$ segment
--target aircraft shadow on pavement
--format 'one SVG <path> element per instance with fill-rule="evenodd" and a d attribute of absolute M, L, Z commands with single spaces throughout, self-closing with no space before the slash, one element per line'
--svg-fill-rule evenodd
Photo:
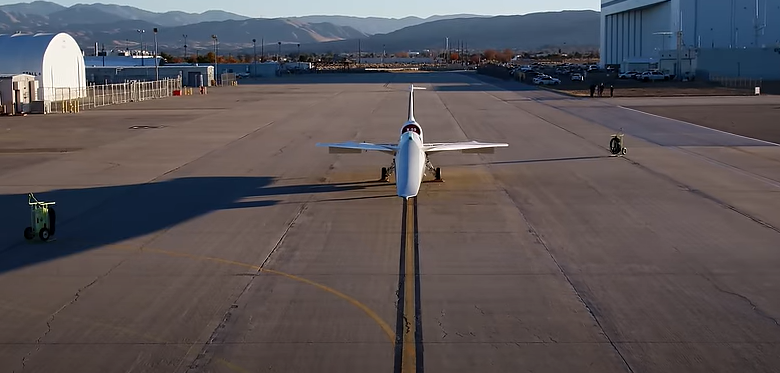
<path fill-rule="evenodd" d="M 34 194 L 39 201 L 55 201 L 56 220 L 54 241 L 46 243 L 38 241 L 26 242 L 23 236 L 24 228 L 30 225 L 30 211 L 25 194 L 0 195 L 0 273 L 60 258 L 164 230 L 215 211 L 244 208 L 261 208 L 276 205 L 281 202 L 277 197 L 300 194 L 314 194 L 358 190 L 388 184 L 375 182 L 367 182 L 273 186 L 274 178 L 268 177 L 187 177 L 152 183 L 75 189 L 62 189 Z M 242 202 L 243 198 L 271 197 L 267 200 Z"/>

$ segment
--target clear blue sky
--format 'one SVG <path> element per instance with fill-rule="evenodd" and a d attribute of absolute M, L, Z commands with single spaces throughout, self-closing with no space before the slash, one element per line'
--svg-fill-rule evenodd
<path fill-rule="evenodd" d="M 251 17 L 279 17 L 316 14 L 393 17 L 398 18 L 410 15 L 425 17 L 436 14 L 446 14 L 465 13 L 490 15 L 511 14 L 522 14 L 545 11 L 592 9 L 599 10 L 601 0 L 493 0 L 489 1 L 469 0 L 395 0 L 388 1 L 368 0 L 337 0 L 257 1 L 246 0 L 221 2 L 202 0 L 126 0 L 120 4 L 157 12 L 176 10 L 199 13 L 206 10 L 215 9 L 228 11 Z M 114 3 L 110 0 L 54 0 L 53 2 L 68 6 L 78 3 L 91 3 L 95 2 Z M 0 0 L 0 4 L 5 4 L 21 2 L 12 0 Z"/>

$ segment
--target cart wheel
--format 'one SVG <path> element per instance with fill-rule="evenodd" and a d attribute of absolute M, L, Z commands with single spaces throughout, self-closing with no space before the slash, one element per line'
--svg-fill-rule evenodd
<path fill-rule="evenodd" d="M 50 238 L 50 233 L 48 229 L 46 228 L 42 228 L 39 233 L 39 236 L 41 240 L 46 241 Z"/>
<path fill-rule="evenodd" d="M 24 237 L 28 240 L 32 240 L 35 236 L 35 235 L 32 228 L 31 227 L 27 227 L 24 231 Z"/>
<path fill-rule="evenodd" d="M 626 155 L 627 153 L 627 148 L 623 148 L 622 151 L 622 155 Z"/>

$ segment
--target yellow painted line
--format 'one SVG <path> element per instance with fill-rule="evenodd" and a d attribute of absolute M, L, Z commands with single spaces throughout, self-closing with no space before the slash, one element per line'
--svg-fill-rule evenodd
<path fill-rule="evenodd" d="M 415 276 L 414 245 L 414 208 L 413 199 L 406 200 L 407 206 L 405 218 L 405 254 L 404 277 L 404 319 L 406 323 L 406 327 L 404 328 L 402 364 L 401 371 L 411 373 L 416 372 L 416 349 L 415 336 L 416 332 L 415 305 Z"/>
<path fill-rule="evenodd" d="M 394 344 L 395 340 L 395 334 L 391 327 L 377 314 L 369 308 L 355 299 L 334 289 L 330 288 L 326 286 L 301 277 L 269 269 L 261 269 L 261 271 L 282 276 L 294 280 L 311 285 L 338 297 L 343 299 L 364 312 L 368 316 L 377 323 L 386 335 L 390 342 Z"/>
<path fill-rule="evenodd" d="M 271 269 L 262 268 L 256 265 L 219 258 L 214 257 L 194 255 L 185 253 L 149 248 L 141 248 L 140 250 L 147 252 L 161 254 L 174 257 L 181 257 L 196 260 L 202 260 L 246 268 L 259 272 L 263 272 L 280 276 L 310 285 L 340 298 L 346 301 L 362 311 L 379 326 L 393 345 L 395 342 L 395 334 L 391 327 L 375 312 L 357 300 L 347 295 L 332 288 L 298 276 Z M 138 248 L 121 245 L 111 245 L 110 247 L 127 250 L 129 249 L 138 250 Z"/>

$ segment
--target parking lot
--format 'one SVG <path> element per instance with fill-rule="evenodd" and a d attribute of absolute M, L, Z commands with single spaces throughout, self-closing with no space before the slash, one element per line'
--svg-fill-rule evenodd
<path fill-rule="evenodd" d="M 718 84 L 704 81 L 686 81 L 682 82 L 670 80 L 642 81 L 632 78 L 620 78 L 617 70 L 610 71 L 602 69 L 590 71 L 582 65 L 550 64 L 546 65 L 535 65 L 532 72 L 521 73 L 517 76 L 511 75 L 512 79 L 528 84 L 536 84 L 533 79 L 542 74 L 548 75 L 557 80 L 554 84 L 547 84 L 543 86 L 575 96 L 590 96 L 590 85 L 605 84 L 604 96 L 610 96 L 610 86 L 614 88 L 613 96 L 620 97 L 672 96 L 711 95 L 753 95 L 755 91 L 751 87 L 737 88 L 724 87 Z M 574 78 L 575 75 L 580 75 L 581 80 Z"/>

